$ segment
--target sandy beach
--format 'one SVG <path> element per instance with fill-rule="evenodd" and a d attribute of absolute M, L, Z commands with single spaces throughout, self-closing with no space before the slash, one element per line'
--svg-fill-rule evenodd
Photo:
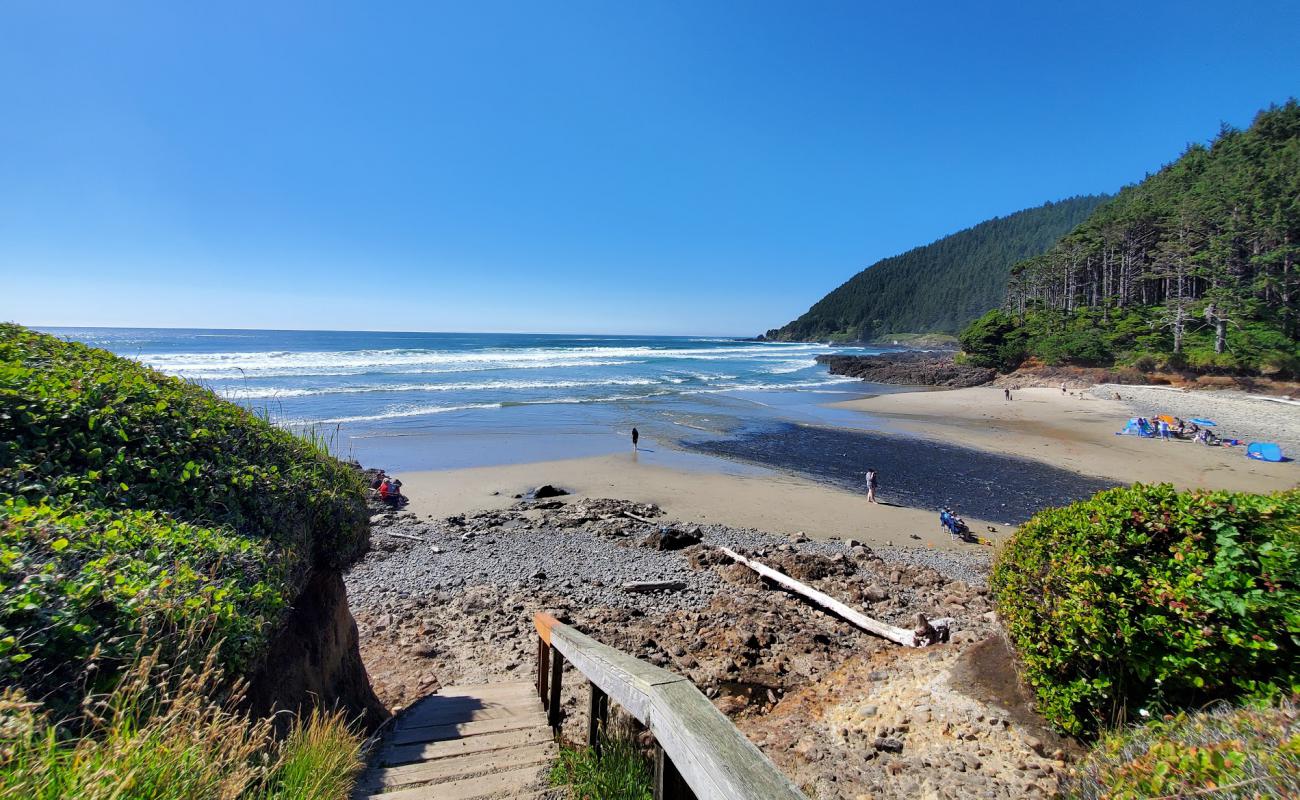
<path fill-rule="evenodd" d="M 933 439 L 996 452 L 1017 455 L 1084 474 L 1127 483 L 1170 482 L 1181 488 L 1206 488 L 1264 492 L 1294 487 L 1300 474 L 1295 463 L 1267 463 L 1246 459 L 1243 448 L 1211 447 L 1180 441 L 1164 442 L 1114 434 L 1132 414 L 1139 413 L 1129 402 L 1101 399 L 1086 391 L 1063 394 L 1056 388 L 1015 389 L 1012 402 L 1007 402 L 1000 387 L 977 387 L 966 389 L 885 395 L 835 404 L 885 418 L 904 431 Z M 1224 398 L 1218 396 L 1214 401 L 1221 435 L 1230 435 L 1235 429 Z M 1244 399 L 1235 405 L 1244 422 L 1255 410 Z"/>
<path fill-rule="evenodd" d="M 504 508 L 516 503 L 514 496 L 546 482 L 572 491 L 576 497 L 609 497 L 659 505 L 668 519 L 697 524 L 713 523 L 791 535 L 801 532 L 812 538 L 853 538 L 872 546 L 976 547 L 954 543 L 940 530 L 934 511 L 883 504 L 868 504 L 864 496 L 800 478 L 780 474 L 732 475 L 655 465 L 628 453 L 599 457 L 469 469 L 403 473 L 404 491 L 411 499 L 410 510 L 418 514 L 440 517 L 473 511 Z M 997 523 L 967 519 L 974 530 L 995 540 L 1010 533 L 1010 529 Z"/>
<path fill-rule="evenodd" d="M 972 547 L 955 543 L 939 529 L 933 510 L 888 504 L 869 505 L 860 491 L 773 470 L 756 470 L 751 474 L 732 474 L 696 464 L 685 468 L 661 450 L 659 456 L 650 451 L 476 468 L 409 472 L 402 475 L 413 513 L 436 517 L 509 507 L 518 495 L 540 484 L 554 484 L 582 497 L 610 497 L 660 505 L 669 519 L 696 524 L 719 524 L 815 538 L 854 538 L 873 546 Z M 1171 482 L 1179 486 L 1272 492 L 1296 485 L 1295 463 L 1264 463 L 1246 459 L 1242 448 L 1211 448 L 1189 442 L 1163 442 L 1114 435 L 1135 409 L 1130 403 L 1099 398 L 1086 391 L 1063 395 L 1058 389 L 1022 389 L 1007 403 L 999 388 L 981 387 L 969 389 L 899 393 L 834 404 L 884 419 L 896 438 L 915 436 L 990 453 L 1021 457 L 1037 463 L 1117 483 Z M 998 542 L 1012 532 L 1006 520 L 967 518 L 973 530 Z M 1233 432 L 1230 409 L 1219 430 Z M 1220 398 L 1217 414 L 1226 411 Z"/>

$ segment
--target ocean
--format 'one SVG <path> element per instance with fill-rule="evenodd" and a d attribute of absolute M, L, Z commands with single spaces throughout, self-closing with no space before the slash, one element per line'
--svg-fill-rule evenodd
<path fill-rule="evenodd" d="M 326 437 L 339 455 L 402 470 L 465 467 L 600 454 L 625 448 L 632 427 L 638 427 L 649 447 L 733 435 L 773 421 L 865 425 L 864 416 L 825 408 L 822 404 L 884 390 L 853 379 L 833 376 L 813 359 L 822 353 L 879 353 L 873 349 L 704 337 L 681 337 L 307 331 L 45 328 L 51 333 L 101 347 L 210 388 L 221 396 L 262 413 L 275 423 L 295 430 L 311 426 Z"/>

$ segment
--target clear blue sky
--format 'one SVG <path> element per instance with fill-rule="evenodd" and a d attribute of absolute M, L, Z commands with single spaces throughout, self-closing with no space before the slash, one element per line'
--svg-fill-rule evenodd
<path fill-rule="evenodd" d="M 8 0 L 0 18 L 0 319 L 46 324 L 433 330 L 752 334 L 786 322 L 864 265 L 988 218 L 1073 194 L 1113 191 L 1217 133 L 1221 121 L 1244 127 L 1257 109 L 1300 92 L 1300 3 L 1290 2 L 810 2 L 355 2 L 86 3 Z"/>

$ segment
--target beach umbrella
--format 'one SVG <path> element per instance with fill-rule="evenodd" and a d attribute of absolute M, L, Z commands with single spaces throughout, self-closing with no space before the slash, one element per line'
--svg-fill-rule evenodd
<path fill-rule="evenodd" d="M 1202 418 L 1193 418 L 1189 421 L 1198 425 L 1204 426 L 1213 427 L 1218 424 L 1214 421 Z"/>
<path fill-rule="evenodd" d="M 1161 415 L 1155 418 L 1158 420 L 1164 421 L 1170 424 L 1176 424 L 1176 418 L 1170 415 Z"/>

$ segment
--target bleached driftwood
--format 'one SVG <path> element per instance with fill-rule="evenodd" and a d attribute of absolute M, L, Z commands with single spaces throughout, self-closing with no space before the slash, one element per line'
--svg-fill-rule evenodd
<path fill-rule="evenodd" d="M 624 510 L 620 513 L 626 517 L 644 523 L 653 525 L 657 524 L 652 520 Z"/>
<path fill-rule="evenodd" d="M 950 619 L 928 621 L 918 613 L 918 630 L 909 630 L 873 619 L 826 594 L 763 564 L 740 555 L 725 547 L 718 549 L 729 557 L 801 596 L 808 599 L 866 631 L 908 647 L 920 647 L 943 640 L 946 628 L 952 623 Z"/>
<path fill-rule="evenodd" d="M 389 536 L 421 542 L 426 540 L 420 537 L 412 535 L 395 532 L 386 532 Z"/>

